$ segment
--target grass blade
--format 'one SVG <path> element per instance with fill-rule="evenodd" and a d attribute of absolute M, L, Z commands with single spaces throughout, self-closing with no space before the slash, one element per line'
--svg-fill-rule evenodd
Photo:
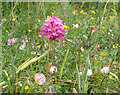
<path fill-rule="evenodd" d="M 59 79 L 63 78 L 62 77 L 64 66 L 69 52 L 69 49 L 67 49 L 67 52 L 64 59 L 61 69 L 59 76 Z"/>

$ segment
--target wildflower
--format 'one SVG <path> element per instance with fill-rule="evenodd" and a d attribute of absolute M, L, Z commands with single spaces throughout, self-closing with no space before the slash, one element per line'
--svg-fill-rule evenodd
<path fill-rule="evenodd" d="M 87 74 L 87 76 L 91 76 L 92 74 L 92 70 L 90 69 L 88 69 Z"/>
<path fill-rule="evenodd" d="M 25 86 L 25 90 L 28 90 L 29 87 L 27 86 Z"/>
<path fill-rule="evenodd" d="M 38 20 L 38 22 L 41 22 L 41 20 Z"/>
<path fill-rule="evenodd" d="M 52 93 L 51 88 L 53 88 L 53 86 L 49 86 L 49 90 L 50 88 L 49 92 L 47 88 L 44 94 L 45 95 L 47 95 L 51 93 L 53 94 L 57 92 L 53 92 Z"/>
<path fill-rule="evenodd" d="M 34 51 L 34 45 L 32 43 L 31 47 Z"/>
<path fill-rule="evenodd" d="M 53 14 L 55 13 L 51 12 L 52 15 L 55 15 Z"/>
<path fill-rule="evenodd" d="M 76 39 L 76 43 L 77 42 L 80 40 Z"/>
<path fill-rule="evenodd" d="M 77 11 L 77 10 L 75 10 L 72 12 L 75 16 Z"/>
<path fill-rule="evenodd" d="M 2 22 L 7 20 L 5 19 L 7 18 L 2 18 L 1 22 L 2 20 Z"/>
<path fill-rule="evenodd" d="M 118 44 L 116 44 L 115 48 L 118 48 Z"/>
<path fill-rule="evenodd" d="M 23 50 L 25 48 L 26 44 L 28 41 L 28 36 L 27 38 L 26 36 L 25 41 L 23 39 L 22 43 L 23 41 L 23 45 L 18 48 L 21 50 Z"/>
<path fill-rule="evenodd" d="M 15 16 L 14 14 L 13 18 L 17 18 L 16 14 Z"/>
<path fill-rule="evenodd" d="M 44 94 L 45 95 L 47 95 L 53 92 L 49 91 L 48 92 L 47 88 Z"/>
<path fill-rule="evenodd" d="M 39 35 L 40 38 L 43 36 Z"/>
<path fill-rule="evenodd" d="M 80 13 L 83 13 L 83 10 L 81 10 Z"/>
<path fill-rule="evenodd" d="M 44 46 L 46 49 L 48 45 L 48 44 L 47 42 Z"/>
<path fill-rule="evenodd" d="M 65 34 L 64 33 L 65 29 L 63 27 L 62 21 L 57 17 L 56 16 L 52 16 L 52 17 L 47 18 L 47 21 L 46 19 L 42 27 L 41 28 L 41 32 L 38 34 L 42 35 L 42 39 L 44 35 L 45 36 L 47 36 L 45 38 L 51 39 L 57 41 L 55 42 L 59 42 L 60 39 L 64 40 L 64 36 Z"/>
<path fill-rule="evenodd" d="M 115 48 L 115 45 L 113 45 L 113 48 Z"/>
<path fill-rule="evenodd" d="M 8 32 L 8 30 L 5 31 Z"/>
<path fill-rule="evenodd" d="M 41 46 L 42 45 L 38 45 L 37 48 L 40 48 Z"/>
<path fill-rule="evenodd" d="M 92 17 L 90 18 L 93 20 L 96 18 Z"/>
<path fill-rule="evenodd" d="M 64 25 L 63 28 L 65 28 L 67 31 L 69 28 L 69 26 Z"/>
<path fill-rule="evenodd" d="M 77 93 L 76 89 L 74 87 L 73 89 L 73 93 Z"/>
<path fill-rule="evenodd" d="M 111 79 L 113 79 L 113 77 L 111 76 L 108 77 Z"/>
<path fill-rule="evenodd" d="M 83 14 L 87 15 L 87 13 L 85 11 Z"/>
<path fill-rule="evenodd" d="M 82 76 L 82 72 L 78 73 L 81 75 L 79 76 Z"/>
<path fill-rule="evenodd" d="M 30 30 L 29 28 L 28 32 L 32 31 Z"/>
<path fill-rule="evenodd" d="M 93 10 L 92 13 L 95 14 L 97 13 Z"/>
<path fill-rule="evenodd" d="M 84 18 L 83 21 L 85 20 Z"/>
<path fill-rule="evenodd" d="M 51 73 L 57 72 L 57 67 L 55 66 L 51 66 L 50 70 L 50 74 Z"/>
<path fill-rule="evenodd" d="M 8 39 L 8 46 L 12 45 L 19 39 L 17 38 L 11 38 L 13 39 Z"/>
<path fill-rule="evenodd" d="M 84 51 L 84 49 L 85 48 L 81 47 L 81 51 Z"/>
<path fill-rule="evenodd" d="M 27 43 L 23 43 L 23 45 L 18 48 L 21 50 L 23 50 L 25 48 L 26 44 Z"/>
<path fill-rule="evenodd" d="M 101 28 L 104 29 L 104 27 Z"/>
<path fill-rule="evenodd" d="M 86 39 L 89 38 L 85 35 L 82 36 L 85 37 Z"/>
<path fill-rule="evenodd" d="M 108 73 L 109 71 L 109 67 L 104 67 L 101 69 L 101 73 Z"/>
<path fill-rule="evenodd" d="M 91 26 L 91 31 L 94 30 L 95 30 L 95 26 Z"/>
<path fill-rule="evenodd" d="M 43 85 L 46 81 L 46 79 L 44 75 L 40 73 L 37 73 L 35 76 L 35 80 L 36 82 L 39 78 L 40 79 L 38 83 L 39 85 Z"/>
<path fill-rule="evenodd" d="M 30 85 L 30 81 L 28 80 L 27 79 L 27 84 Z"/>
<path fill-rule="evenodd" d="M 78 24 L 73 24 L 72 23 L 73 27 L 78 28 Z"/>
<path fill-rule="evenodd" d="M 12 34 L 10 33 L 7 35 L 10 36 Z"/>
<path fill-rule="evenodd" d="M 49 18 L 49 16 L 46 17 Z"/>
<path fill-rule="evenodd" d="M 28 37 L 25 38 L 25 43 L 29 42 L 28 41 Z"/>

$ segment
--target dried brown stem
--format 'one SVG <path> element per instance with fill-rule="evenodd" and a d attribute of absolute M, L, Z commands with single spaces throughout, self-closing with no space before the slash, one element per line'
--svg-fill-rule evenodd
<path fill-rule="evenodd" d="M 107 5 L 109 0 L 107 0 L 106 4 L 104 8 L 104 12 L 103 11 L 102 19 L 100 25 L 100 29 L 99 34 L 96 45 L 95 50 L 94 56 L 93 59 L 93 64 L 94 66 L 94 62 L 97 50 L 98 43 L 100 35 L 102 23 L 104 18 L 104 14 L 105 14 Z"/>
<path fill-rule="evenodd" d="M 68 81 L 60 80 L 54 80 L 54 81 L 67 83 L 70 84 L 74 84 L 78 85 L 78 83 Z M 88 86 L 98 87 L 103 89 L 106 90 L 108 89 L 100 86 L 100 85 L 88 84 Z M 108 91 L 113 93 L 120 94 L 116 92 L 117 91 L 108 90 Z M 52 79 L 54 79 L 53 77 Z"/>

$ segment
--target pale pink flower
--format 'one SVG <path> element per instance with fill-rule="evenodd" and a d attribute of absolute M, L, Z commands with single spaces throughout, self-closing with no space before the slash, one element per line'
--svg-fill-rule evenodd
<path fill-rule="evenodd" d="M 28 41 L 28 37 L 25 38 L 25 43 L 29 42 Z"/>
<path fill-rule="evenodd" d="M 8 46 L 12 45 L 19 39 L 17 38 L 11 38 L 13 39 L 8 39 Z"/>
<path fill-rule="evenodd" d="M 10 33 L 7 35 L 10 36 L 12 34 Z"/>
<path fill-rule="evenodd" d="M 28 37 L 26 37 L 24 42 L 24 40 L 22 40 L 23 44 L 23 45 L 18 48 L 21 50 L 23 50 L 26 46 L 27 41 L 28 43 Z"/>
<path fill-rule="evenodd" d="M 109 71 L 109 67 L 104 67 L 101 69 L 101 73 L 108 73 Z"/>
<path fill-rule="evenodd" d="M 73 93 L 77 93 L 76 89 L 74 87 L 73 89 Z"/>
<path fill-rule="evenodd" d="M 44 75 L 40 73 L 37 73 L 35 76 L 35 80 L 36 82 L 39 78 L 38 84 L 40 85 L 43 85 L 46 81 L 46 79 Z"/>
<path fill-rule="evenodd" d="M 46 49 L 48 45 L 48 44 L 47 42 L 44 46 L 45 46 Z"/>
<path fill-rule="evenodd" d="M 41 39 L 42 41 L 43 36 L 47 36 L 45 38 L 51 39 L 57 41 L 55 42 L 59 42 L 60 39 L 64 40 L 64 36 L 65 34 L 64 33 L 65 29 L 63 27 L 62 21 L 57 17 L 55 16 L 51 16 L 53 17 L 46 18 L 48 19 L 44 21 L 46 22 L 44 22 L 42 27 L 41 28 L 41 32 L 38 34 L 42 35 Z"/>
<path fill-rule="evenodd" d="M 31 47 L 34 51 L 34 45 L 32 43 Z"/>
<path fill-rule="evenodd" d="M 91 76 L 93 74 L 91 69 L 88 69 L 87 74 L 87 76 Z"/>
<path fill-rule="evenodd" d="M 80 76 L 82 76 L 82 72 L 78 72 L 80 73 Z"/>
<path fill-rule="evenodd" d="M 8 39 L 8 43 L 7 43 L 9 47 L 11 44 L 11 39 Z"/>
<path fill-rule="evenodd" d="M 45 95 L 47 95 L 53 92 L 49 91 L 48 92 L 47 88 L 44 94 Z"/>
<path fill-rule="evenodd" d="M 23 50 L 25 48 L 26 44 L 27 43 L 23 43 L 23 45 L 18 48 L 21 50 Z"/>
<path fill-rule="evenodd" d="M 82 36 L 85 37 L 86 39 L 89 38 L 85 35 Z"/>
<path fill-rule="evenodd" d="M 50 70 L 50 74 L 51 73 L 57 72 L 57 67 L 55 66 L 51 66 Z"/>
<path fill-rule="evenodd" d="M 27 84 L 30 85 L 30 81 L 28 80 L 27 79 Z"/>

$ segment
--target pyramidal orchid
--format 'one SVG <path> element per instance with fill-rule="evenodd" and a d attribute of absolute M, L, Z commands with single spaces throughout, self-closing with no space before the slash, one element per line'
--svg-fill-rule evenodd
<path fill-rule="evenodd" d="M 45 37 L 46 38 L 51 39 L 57 41 L 55 42 L 59 42 L 60 39 L 64 40 L 64 34 L 65 36 L 64 31 L 66 30 L 62 27 L 65 25 L 62 24 L 62 20 L 55 16 L 51 16 L 53 17 L 46 18 L 48 19 L 44 21 L 46 22 L 44 22 L 42 27 L 41 28 L 41 32 L 38 34 L 42 35 L 41 41 L 44 35 Z"/>

